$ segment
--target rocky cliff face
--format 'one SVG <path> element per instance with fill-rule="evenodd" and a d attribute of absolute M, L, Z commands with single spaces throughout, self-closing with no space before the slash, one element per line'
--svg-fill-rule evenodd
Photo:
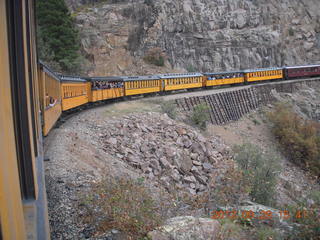
<path fill-rule="evenodd" d="M 118 1 L 114 0 L 113 3 L 106 2 L 92 3 L 82 6 L 80 11 L 75 10 L 76 22 L 80 29 L 82 44 L 86 54 L 93 64 L 94 68 L 91 74 L 100 75 L 123 74 L 144 74 L 173 71 L 215 71 L 287 65 L 320 63 L 320 5 L 318 0 L 272 0 L 268 1 L 258 0 L 160 0 Z M 158 49 L 165 58 L 165 67 L 156 67 L 145 63 L 142 59 L 152 49 Z M 71 8 L 75 9 L 80 3 L 89 1 L 68 0 Z"/>

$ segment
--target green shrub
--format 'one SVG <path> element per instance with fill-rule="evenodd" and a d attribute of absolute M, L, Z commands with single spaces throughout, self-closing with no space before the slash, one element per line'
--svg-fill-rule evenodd
<path fill-rule="evenodd" d="M 177 110 L 176 105 L 174 101 L 166 101 L 161 104 L 161 108 L 163 112 L 167 114 L 170 118 L 175 119 L 177 115 Z"/>
<path fill-rule="evenodd" d="M 265 205 L 270 206 L 274 205 L 275 201 L 274 197 L 278 174 L 280 170 L 279 158 L 273 154 L 267 153 L 263 153 L 261 149 L 254 145 L 250 144 L 244 144 L 235 147 L 235 159 L 239 165 L 243 172 L 244 176 L 244 180 L 249 187 L 250 187 L 249 194 L 253 201 Z"/>
<path fill-rule="evenodd" d="M 227 218 L 226 219 L 222 219 L 219 221 L 221 225 L 221 231 L 220 231 L 218 239 L 240 239 L 242 231 L 243 231 L 242 226 L 236 223 L 232 220 Z"/>
<path fill-rule="evenodd" d="M 207 123 L 210 119 L 209 107 L 205 104 L 200 104 L 196 106 L 195 106 L 192 113 L 191 118 L 192 123 L 199 127 L 201 129 L 205 129 Z"/>
<path fill-rule="evenodd" d="M 196 68 L 192 65 L 190 63 L 186 68 L 187 71 L 190 72 L 196 72 Z"/>
<path fill-rule="evenodd" d="M 307 200 L 305 199 L 294 206 L 288 206 L 287 209 L 289 212 L 291 217 L 289 220 L 291 225 L 295 226 L 286 239 L 293 240 L 297 240 L 295 239 L 304 240 L 315 239 L 319 239 L 320 233 L 320 191 L 314 191 L 306 198 L 311 199 L 315 202 L 311 205 L 307 205 Z"/>
<path fill-rule="evenodd" d="M 268 116 L 273 124 L 273 132 L 280 144 L 284 152 L 291 161 L 300 166 L 309 169 L 318 176 L 320 175 L 320 124 L 313 121 L 304 120 L 301 118 L 288 107 L 282 104 L 276 106 L 273 112 L 269 113 Z"/>
<path fill-rule="evenodd" d="M 154 49 L 150 49 L 144 57 L 144 61 L 150 64 L 152 64 L 158 66 L 164 66 L 165 59 L 160 48 L 152 48 Z"/>
<path fill-rule="evenodd" d="M 147 233 L 162 224 L 163 218 L 159 207 L 152 198 L 150 193 L 143 185 L 143 179 L 140 178 L 136 181 L 131 181 L 123 179 L 113 180 L 105 180 L 93 185 L 92 192 L 83 197 L 82 198 L 82 206 L 84 206 L 84 211 L 85 221 L 92 226 L 94 226 L 97 231 L 104 231 L 113 229 L 117 229 L 132 237 L 129 239 L 137 239 L 145 237 Z"/>
<path fill-rule="evenodd" d="M 290 36 L 294 36 L 294 30 L 291 28 L 290 27 L 288 31 L 289 35 Z"/>
<path fill-rule="evenodd" d="M 282 239 L 279 232 L 278 232 L 274 229 L 270 227 L 266 226 L 259 228 L 256 233 L 257 237 L 258 240 L 278 240 Z"/>

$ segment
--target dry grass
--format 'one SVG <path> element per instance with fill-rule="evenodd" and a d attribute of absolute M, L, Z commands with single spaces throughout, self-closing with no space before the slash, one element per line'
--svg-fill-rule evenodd
<path fill-rule="evenodd" d="M 273 124 L 273 132 L 280 144 L 284 152 L 291 161 L 300 166 L 308 169 L 318 176 L 320 176 L 320 124 L 309 120 L 305 120 L 300 117 L 295 113 L 289 107 L 279 103 L 273 111 L 267 115 Z"/>
<path fill-rule="evenodd" d="M 84 212 L 84 221 L 92 226 L 99 232 L 105 232 L 112 229 L 116 229 L 126 234 L 133 239 L 142 239 L 150 231 L 162 224 L 164 218 L 161 212 L 160 206 L 152 199 L 151 194 L 148 189 L 144 187 L 142 181 L 135 181 L 123 179 L 116 180 L 105 180 L 93 185 L 91 193 L 82 197 L 82 208 Z"/>
<path fill-rule="evenodd" d="M 135 101 L 122 102 L 115 104 L 110 105 L 105 112 L 105 115 L 108 117 L 113 116 L 111 117 L 116 117 L 121 116 L 132 113 L 137 113 L 154 112 L 158 112 L 162 111 L 160 105 L 153 101 L 143 100 L 133 100 Z"/>

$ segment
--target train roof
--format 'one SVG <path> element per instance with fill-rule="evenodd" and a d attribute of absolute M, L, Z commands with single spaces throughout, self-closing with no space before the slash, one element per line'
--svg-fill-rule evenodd
<path fill-rule="evenodd" d="M 123 81 L 123 78 L 115 76 L 107 76 L 105 77 L 91 77 L 85 78 L 89 81 Z"/>
<path fill-rule="evenodd" d="M 60 77 L 61 81 L 66 82 L 87 82 L 87 80 L 81 77 L 69 76 L 60 75 Z"/>
<path fill-rule="evenodd" d="M 124 76 L 120 77 L 124 80 L 122 81 L 136 81 L 151 80 L 156 80 L 160 79 L 159 76 L 155 75 L 150 75 L 148 76 Z"/>
<path fill-rule="evenodd" d="M 226 72 L 210 72 L 204 73 L 202 74 L 206 76 L 209 75 L 213 75 L 228 74 L 239 73 L 243 73 L 243 71 L 228 71 L 230 72 L 224 71 Z"/>
<path fill-rule="evenodd" d="M 42 68 L 44 72 L 45 72 L 50 76 L 58 81 L 60 81 L 61 80 L 59 76 L 57 74 L 50 70 L 50 69 L 45 63 L 40 60 L 39 61 L 40 65 Z"/>
<path fill-rule="evenodd" d="M 277 70 L 281 70 L 284 68 L 275 67 L 271 67 L 273 68 L 267 68 L 253 69 L 244 70 L 243 72 L 246 73 L 255 72 L 268 71 Z"/>
<path fill-rule="evenodd" d="M 203 76 L 203 74 L 199 73 L 175 73 L 171 74 L 160 74 L 159 77 L 163 79 L 179 78 L 192 77 L 196 77 Z"/>
<path fill-rule="evenodd" d="M 284 69 L 294 69 L 301 68 L 316 67 L 320 67 L 320 65 L 306 65 L 302 66 L 296 66 L 288 67 L 284 67 Z"/>

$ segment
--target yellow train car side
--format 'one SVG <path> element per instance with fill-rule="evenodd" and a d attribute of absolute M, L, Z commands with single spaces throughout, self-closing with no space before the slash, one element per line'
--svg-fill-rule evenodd
<path fill-rule="evenodd" d="M 160 76 L 163 81 L 164 86 L 163 89 L 165 91 L 169 91 L 187 89 L 195 88 L 199 88 L 203 87 L 203 75 L 199 73 L 187 73 L 185 74 L 166 74 L 160 75 Z"/>
<path fill-rule="evenodd" d="M 90 87 L 90 95 L 89 100 L 90 102 L 94 102 L 111 99 L 119 98 L 124 96 L 123 81 L 124 80 L 120 77 L 113 77 L 110 76 L 106 77 L 91 77 L 87 78 L 88 83 Z"/>
<path fill-rule="evenodd" d="M 123 88 L 113 88 L 109 89 L 103 89 L 91 90 L 92 98 L 91 97 L 91 102 L 95 102 L 103 100 L 118 98 L 124 96 L 124 92 Z"/>
<path fill-rule="evenodd" d="M 62 111 L 65 111 L 80 106 L 89 102 L 88 85 L 86 80 L 80 78 L 74 77 L 61 76 L 61 82 L 62 80 L 61 87 L 62 107 Z"/>
<path fill-rule="evenodd" d="M 243 83 L 244 81 L 244 76 L 243 72 L 237 72 L 239 71 L 235 72 L 230 72 L 210 73 L 204 73 L 205 82 L 205 86 L 209 87 L 212 86 L 230 85 L 235 84 Z"/>
<path fill-rule="evenodd" d="M 143 76 L 139 77 L 123 77 L 124 82 L 125 96 L 137 95 L 144 94 L 160 92 L 162 87 L 161 80 L 158 76 Z"/>
<path fill-rule="evenodd" d="M 283 79 L 283 70 L 280 68 L 270 68 L 268 69 L 245 70 L 245 78 L 247 82 L 251 82 L 262 81 L 279 79 Z"/>
<path fill-rule="evenodd" d="M 60 91 L 61 85 L 60 78 L 55 74 L 48 69 L 43 63 L 39 63 L 39 70 L 40 94 L 40 103 L 41 111 L 43 114 L 43 135 L 46 136 L 53 127 L 61 115 L 62 111 L 61 94 L 61 89 Z"/>

